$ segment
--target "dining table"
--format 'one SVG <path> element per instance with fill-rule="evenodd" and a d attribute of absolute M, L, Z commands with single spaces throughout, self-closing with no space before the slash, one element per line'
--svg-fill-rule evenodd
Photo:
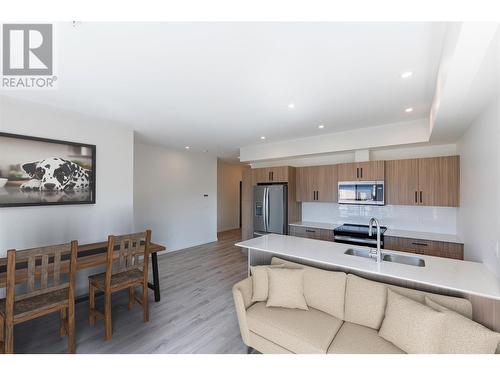
<path fill-rule="evenodd" d="M 77 256 L 77 272 L 86 269 L 94 268 L 106 265 L 107 255 L 107 242 L 98 242 L 78 245 Z M 151 243 L 149 251 L 151 256 L 152 274 L 152 282 L 148 282 L 148 287 L 153 290 L 155 302 L 160 302 L 160 289 L 158 263 L 158 252 L 166 250 L 165 246 L 153 243 Z M 28 264 L 16 263 L 16 283 L 22 283 L 26 281 L 27 268 Z M 0 258 L 0 288 L 5 288 L 6 284 L 6 277 L 7 257 Z M 69 254 L 66 254 L 61 257 L 61 272 L 67 271 L 69 266 Z M 113 257 L 118 259 L 119 255 L 116 249 Z M 86 297 L 76 299 L 78 300 L 86 299 Z"/>

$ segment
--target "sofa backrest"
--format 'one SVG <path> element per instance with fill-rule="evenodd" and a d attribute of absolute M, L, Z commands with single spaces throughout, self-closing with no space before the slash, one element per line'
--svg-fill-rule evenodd
<path fill-rule="evenodd" d="M 425 304 L 425 296 L 446 307 L 461 314 L 467 318 L 472 319 L 472 305 L 467 299 L 448 296 L 420 291 L 369 280 L 360 277 L 352 274 L 347 274 L 345 305 L 345 320 L 349 322 L 366 326 L 378 330 L 384 317 L 387 298 L 387 288 L 416 301 Z"/>
<path fill-rule="evenodd" d="M 344 303 L 346 280 L 346 273 L 340 272 L 328 271 L 284 260 L 273 256 L 271 264 L 284 264 L 289 267 L 294 268 L 301 268 L 305 269 L 304 276 L 304 296 L 308 306 L 324 312 L 344 321 Z"/>
<path fill-rule="evenodd" d="M 425 304 L 425 296 L 446 307 L 472 320 L 472 303 L 466 299 L 425 292 L 369 280 L 355 275 L 336 271 L 328 271 L 275 257 L 273 257 L 270 264 L 286 264 L 287 266 L 304 268 L 304 295 L 308 306 L 312 307 L 349 322 L 369 327 L 378 330 L 384 317 L 387 298 L 387 288 L 416 301 Z"/>

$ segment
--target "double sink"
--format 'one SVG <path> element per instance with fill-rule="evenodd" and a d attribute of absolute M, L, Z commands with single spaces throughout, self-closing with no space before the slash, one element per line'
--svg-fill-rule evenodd
<path fill-rule="evenodd" d="M 424 259 L 418 257 L 410 256 L 395 254 L 390 254 L 382 252 L 382 261 L 399 263 L 402 264 L 420 267 L 425 267 L 425 263 Z M 376 260 L 372 256 L 369 250 L 349 248 L 344 254 L 348 255 L 361 257 Z"/>

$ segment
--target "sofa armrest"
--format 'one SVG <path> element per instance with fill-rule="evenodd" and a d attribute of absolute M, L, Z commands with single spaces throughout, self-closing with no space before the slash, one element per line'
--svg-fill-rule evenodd
<path fill-rule="evenodd" d="M 252 304 L 252 300 L 251 302 L 253 287 L 252 282 L 252 278 L 248 277 L 234 285 L 232 290 L 240 331 L 243 340 L 246 345 L 249 346 L 249 332 L 246 315 L 246 309 Z"/>

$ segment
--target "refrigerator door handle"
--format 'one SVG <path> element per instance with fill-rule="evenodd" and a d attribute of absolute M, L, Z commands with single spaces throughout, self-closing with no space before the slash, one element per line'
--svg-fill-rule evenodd
<path fill-rule="evenodd" d="M 266 221 L 267 213 L 267 209 L 266 194 L 267 188 L 264 188 L 264 190 L 262 196 L 262 220 L 264 223 L 264 232 L 267 232 L 267 226 Z"/>
<path fill-rule="evenodd" d="M 265 191 L 266 199 L 266 232 L 269 232 L 269 221 L 270 215 L 269 204 L 270 188 L 268 187 L 267 186 Z"/>
<path fill-rule="evenodd" d="M 267 187 L 265 187 L 263 193 L 263 217 L 264 231 L 267 232 Z"/>

